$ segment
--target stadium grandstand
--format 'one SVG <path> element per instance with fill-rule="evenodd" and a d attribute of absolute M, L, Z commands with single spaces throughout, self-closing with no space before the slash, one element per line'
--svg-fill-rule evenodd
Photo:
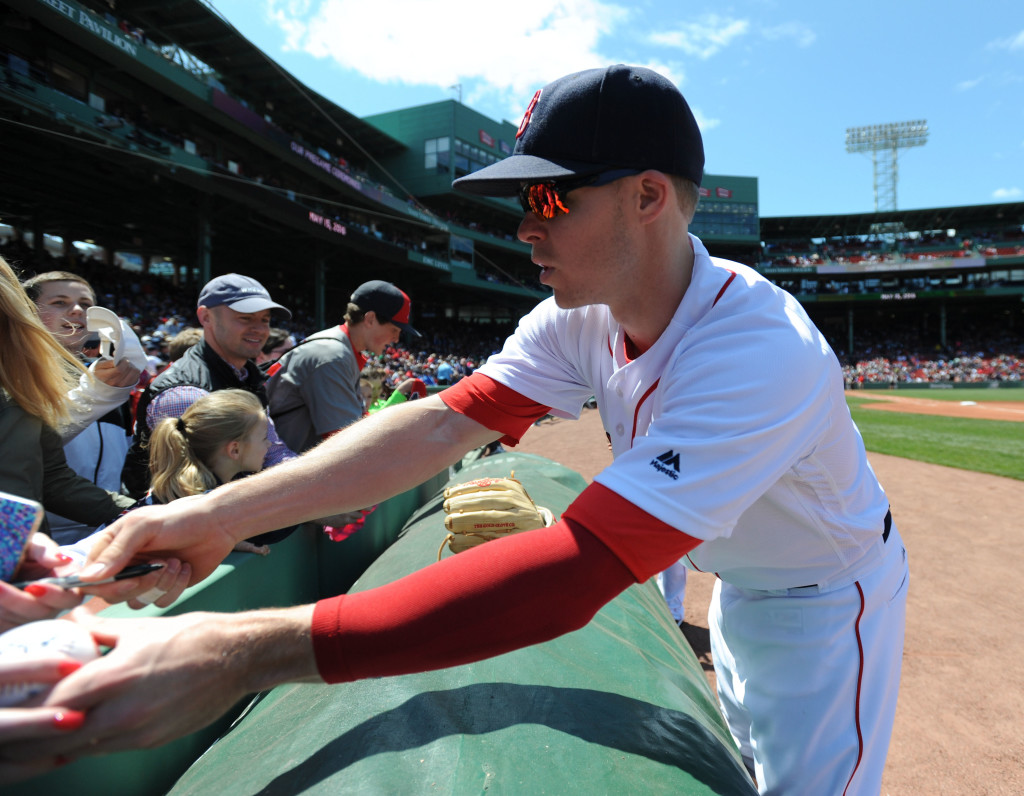
<path fill-rule="evenodd" d="M 146 331 L 178 313 L 190 320 L 197 288 L 213 275 L 234 271 L 253 275 L 296 312 L 294 332 L 303 335 L 339 320 L 351 289 L 369 278 L 387 278 L 414 297 L 414 321 L 431 342 L 484 340 L 468 354 L 484 356 L 523 314 L 548 294 L 515 231 L 522 212 L 513 200 L 462 196 L 451 191 L 451 180 L 511 154 L 516 129 L 451 100 L 360 118 L 296 81 L 201 0 L 154 3 L 148 0 L 1 0 L 0 5 L 0 167 L 4 176 L 0 207 L 0 253 L 25 273 L 60 268 L 85 273 L 112 307 Z M 962 381 L 1020 384 L 1024 314 L 1024 203 L 792 218 L 760 218 L 757 178 L 706 174 L 693 230 L 714 254 L 750 264 L 798 297 L 831 341 L 852 383 Z"/>

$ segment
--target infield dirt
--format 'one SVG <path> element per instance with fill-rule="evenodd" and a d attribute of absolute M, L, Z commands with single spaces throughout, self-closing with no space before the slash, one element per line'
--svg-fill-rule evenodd
<path fill-rule="evenodd" d="M 868 456 L 890 498 L 894 519 L 907 546 L 911 575 L 901 691 L 882 793 L 895 796 L 1015 796 L 1024 792 L 1024 643 L 1024 580 L 1020 542 L 1024 500 L 1024 482 L 877 454 Z M 589 481 L 612 460 L 597 410 L 585 410 L 579 421 L 545 420 L 529 430 L 516 450 L 542 455 L 580 473 Z M 885 400 L 884 410 L 1024 421 L 1024 405 L 1017 403 L 993 407 L 871 393 L 857 395 Z M 707 609 L 714 580 L 712 575 L 691 572 L 688 582 L 684 632 L 714 686 L 708 640 Z"/>

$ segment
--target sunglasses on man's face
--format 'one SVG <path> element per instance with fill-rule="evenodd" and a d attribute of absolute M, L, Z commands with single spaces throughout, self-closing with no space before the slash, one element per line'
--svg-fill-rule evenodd
<path fill-rule="evenodd" d="M 570 191 L 586 186 L 599 187 L 621 178 L 639 173 L 636 169 L 619 169 L 600 173 L 574 180 L 549 180 L 525 184 L 520 188 L 519 197 L 524 213 L 533 212 L 540 220 L 552 220 L 560 213 L 568 214 L 569 210 L 565 198 Z"/>

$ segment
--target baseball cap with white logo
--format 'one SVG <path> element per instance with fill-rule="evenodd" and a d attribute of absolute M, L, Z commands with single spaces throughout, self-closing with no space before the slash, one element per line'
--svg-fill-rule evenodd
<path fill-rule="evenodd" d="M 215 307 L 222 305 L 241 313 L 253 313 L 269 309 L 281 311 L 287 318 L 291 318 L 291 312 L 284 306 L 273 301 L 265 287 L 255 279 L 234 272 L 216 277 L 208 282 L 201 291 L 197 306 Z"/>
<path fill-rule="evenodd" d="M 670 80 L 650 69 L 619 64 L 603 68 L 585 70 L 559 78 L 535 93 L 521 122 L 512 156 L 453 181 L 453 187 L 462 192 L 488 196 L 515 196 L 524 182 L 571 180 L 614 170 L 655 170 L 689 179 L 699 186 L 703 177 L 704 151 L 699 127 L 684 97 Z"/>

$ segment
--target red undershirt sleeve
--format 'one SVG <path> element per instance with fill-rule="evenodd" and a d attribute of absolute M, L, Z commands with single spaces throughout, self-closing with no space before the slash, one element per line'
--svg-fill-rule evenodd
<path fill-rule="evenodd" d="M 701 541 L 656 518 L 610 489 L 599 483 L 591 483 L 565 511 L 561 518 L 575 521 L 592 532 L 628 567 L 639 583 L 666 569 L 696 547 Z"/>
<path fill-rule="evenodd" d="M 440 398 L 450 408 L 503 435 L 499 442 L 514 447 L 535 421 L 545 416 L 551 408 L 536 402 L 480 373 L 475 372 L 439 393 Z"/>
<path fill-rule="evenodd" d="M 607 603 L 632 584 L 666 568 L 691 550 L 699 541 L 660 522 L 603 487 L 594 484 L 586 489 L 555 525 L 495 540 L 448 558 L 387 585 L 366 591 L 318 601 L 313 616 L 313 641 L 318 670 L 326 682 L 338 682 L 431 670 L 464 664 L 539 643 L 583 627 Z M 599 531 L 590 530 L 583 522 L 594 521 Z M 654 547 L 649 552 L 633 549 L 646 544 Z M 600 514 L 607 509 L 614 512 L 606 518 Z"/>

